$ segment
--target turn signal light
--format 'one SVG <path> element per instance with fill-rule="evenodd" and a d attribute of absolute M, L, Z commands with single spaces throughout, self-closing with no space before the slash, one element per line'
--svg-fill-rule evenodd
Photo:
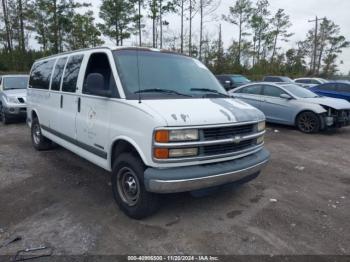
<path fill-rule="evenodd" d="M 167 130 L 157 130 L 155 133 L 155 140 L 156 142 L 165 143 L 169 142 L 169 131 Z"/>
<path fill-rule="evenodd" d="M 169 157 L 169 150 L 165 148 L 158 148 L 154 149 L 154 157 L 158 159 L 168 159 Z"/>

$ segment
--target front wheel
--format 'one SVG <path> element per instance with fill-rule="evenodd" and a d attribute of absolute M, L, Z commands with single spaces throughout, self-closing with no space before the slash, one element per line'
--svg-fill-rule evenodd
<path fill-rule="evenodd" d="M 5 125 L 6 125 L 10 122 L 9 121 L 7 117 L 5 112 L 5 108 L 2 106 L 1 105 L 0 112 L 1 122 Z"/>
<path fill-rule="evenodd" d="M 320 129 L 321 124 L 320 119 L 318 115 L 312 112 L 308 111 L 304 112 L 303 112 L 298 115 L 296 123 L 298 128 L 301 132 L 308 133 L 315 133 L 319 131 Z"/>
<path fill-rule="evenodd" d="M 136 219 L 141 219 L 151 215 L 157 211 L 159 206 L 159 195 L 146 191 L 144 184 L 144 175 L 145 167 L 140 158 L 131 153 L 123 153 L 117 158 L 112 170 L 112 185 L 113 195 L 118 205 L 123 212 L 130 217 Z"/>

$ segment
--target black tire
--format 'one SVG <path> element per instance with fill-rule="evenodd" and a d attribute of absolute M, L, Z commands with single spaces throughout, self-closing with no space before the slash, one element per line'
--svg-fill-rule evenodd
<path fill-rule="evenodd" d="M 316 113 L 309 111 L 304 111 L 306 112 L 301 112 L 298 116 L 296 122 L 296 124 L 299 130 L 304 133 L 318 133 L 321 127 L 321 122 L 320 118 Z"/>
<path fill-rule="evenodd" d="M 144 184 L 144 176 L 145 166 L 140 158 L 131 153 L 122 153 L 116 160 L 113 167 L 111 181 L 112 179 L 112 189 L 114 198 L 121 210 L 128 216 L 135 219 L 141 219 L 149 216 L 155 213 L 158 209 L 160 200 L 158 195 L 146 191 Z"/>
<path fill-rule="evenodd" d="M 31 135 L 32 143 L 35 149 L 39 151 L 48 150 L 52 148 L 52 144 L 51 140 L 48 139 L 42 135 L 41 130 L 40 124 L 38 118 L 34 118 L 32 121 L 31 130 Z"/>
<path fill-rule="evenodd" d="M 0 110 L 0 114 L 1 122 L 5 125 L 7 125 L 9 122 L 9 120 L 7 116 L 6 115 L 4 107 L 1 105 Z"/>

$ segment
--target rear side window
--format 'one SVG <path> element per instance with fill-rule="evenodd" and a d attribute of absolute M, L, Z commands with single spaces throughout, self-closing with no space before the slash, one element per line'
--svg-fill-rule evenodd
<path fill-rule="evenodd" d="M 262 90 L 262 87 L 259 85 L 251 85 L 253 86 L 248 86 L 243 88 L 238 91 L 238 93 L 252 94 L 256 95 L 260 95 Z"/>
<path fill-rule="evenodd" d="M 83 59 L 83 55 L 74 55 L 76 56 L 71 56 L 68 61 L 65 71 L 63 80 L 62 91 L 67 92 L 76 92 L 76 87 L 79 73 L 81 65 Z"/>
<path fill-rule="evenodd" d="M 51 90 L 58 91 L 60 90 L 60 86 L 63 73 L 65 64 L 66 64 L 67 58 L 68 57 L 63 57 L 65 58 L 60 58 L 57 62 L 55 66 L 55 68 L 52 79 Z"/>
<path fill-rule="evenodd" d="M 50 80 L 52 72 L 52 71 L 55 61 L 54 59 L 50 60 L 36 63 L 33 65 L 30 77 L 29 84 L 29 88 L 39 89 L 43 89 L 48 90 L 49 88 Z"/>
<path fill-rule="evenodd" d="M 273 97 L 280 97 L 281 94 L 285 94 L 285 92 L 281 89 L 277 87 L 273 86 L 265 85 L 264 88 L 263 95 Z"/>
<path fill-rule="evenodd" d="M 299 79 L 301 80 L 297 80 L 294 82 L 299 83 L 309 84 L 312 82 L 308 79 Z"/>

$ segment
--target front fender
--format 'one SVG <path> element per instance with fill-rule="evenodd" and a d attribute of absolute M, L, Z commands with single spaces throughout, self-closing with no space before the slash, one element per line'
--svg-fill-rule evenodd
<path fill-rule="evenodd" d="M 133 146 L 134 148 L 138 153 L 142 160 L 145 165 L 149 165 L 146 155 L 136 142 L 132 138 L 125 136 L 117 136 L 112 139 L 112 142 L 109 148 L 109 156 L 111 157 L 113 152 L 112 152 L 114 144 L 118 141 L 123 141 L 127 142 Z M 110 159 L 109 163 L 109 167 L 111 171 L 112 169 L 112 159 Z"/>
<path fill-rule="evenodd" d="M 294 122 L 296 122 L 296 119 L 297 117 L 301 112 L 308 111 L 314 112 L 316 114 L 320 114 L 327 113 L 327 111 L 323 106 L 316 104 L 310 104 L 308 105 L 303 107 L 299 109 L 299 110 L 295 116 L 294 117 Z"/>

